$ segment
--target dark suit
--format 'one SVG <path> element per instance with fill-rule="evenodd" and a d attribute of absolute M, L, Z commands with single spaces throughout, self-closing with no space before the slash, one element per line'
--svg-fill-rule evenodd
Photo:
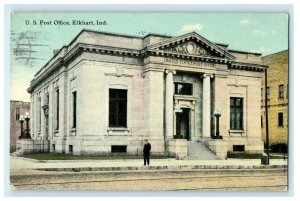
<path fill-rule="evenodd" d="M 150 161 L 150 156 L 151 144 L 147 142 L 147 143 L 144 144 L 143 152 L 144 158 L 144 164 L 145 166 L 147 161 L 148 166 Z"/>

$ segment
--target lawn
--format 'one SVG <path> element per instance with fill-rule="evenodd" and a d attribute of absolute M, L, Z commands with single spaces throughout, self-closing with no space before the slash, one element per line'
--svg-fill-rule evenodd
<path fill-rule="evenodd" d="M 261 154 L 250 154 L 242 153 L 240 154 L 228 153 L 227 158 L 233 158 L 248 159 L 259 159 L 261 158 Z M 280 153 L 280 154 L 273 153 L 275 154 L 270 154 L 270 159 L 282 159 L 284 158 L 284 154 Z M 286 152 L 285 157 L 287 160 L 287 154 Z"/>
<path fill-rule="evenodd" d="M 135 159 L 142 159 L 143 157 L 144 156 L 125 155 L 117 155 L 97 156 L 77 156 L 68 154 L 50 153 L 29 153 L 31 154 L 27 154 L 23 155 L 23 157 L 28 158 L 39 160 L 116 160 Z M 168 157 L 162 156 L 158 156 L 154 155 L 150 157 L 153 159 L 165 159 Z"/>

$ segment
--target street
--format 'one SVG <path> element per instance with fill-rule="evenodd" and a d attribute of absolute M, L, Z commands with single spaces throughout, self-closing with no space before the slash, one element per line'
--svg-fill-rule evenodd
<path fill-rule="evenodd" d="M 135 171 L 124 171 L 102 172 L 97 171 L 75 172 L 36 171 L 36 170 L 12 171 L 10 176 L 12 189 L 21 190 L 152 190 L 175 191 L 185 190 L 206 191 L 283 191 L 287 190 L 287 172 L 283 169 L 261 169 L 257 170 L 204 170 L 182 171 L 157 171 L 153 170 Z"/>

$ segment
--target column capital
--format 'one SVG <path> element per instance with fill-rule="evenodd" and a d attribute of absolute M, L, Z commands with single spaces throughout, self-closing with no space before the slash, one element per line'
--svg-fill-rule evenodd
<path fill-rule="evenodd" d="M 208 77 L 213 78 L 215 76 L 213 74 L 209 74 L 205 73 L 203 74 L 199 77 L 204 78 Z"/>
<path fill-rule="evenodd" d="M 175 76 L 176 72 L 177 71 L 170 69 L 166 69 L 165 72 L 166 74 L 171 73 L 173 73 Z"/>

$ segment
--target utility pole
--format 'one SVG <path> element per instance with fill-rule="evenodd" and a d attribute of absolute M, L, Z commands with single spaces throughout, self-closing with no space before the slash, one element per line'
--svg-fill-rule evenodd
<path fill-rule="evenodd" d="M 267 89 L 267 67 L 265 70 L 265 112 L 266 116 L 265 114 L 266 118 L 266 144 L 267 152 L 268 160 L 267 158 L 268 162 L 267 162 L 269 165 L 269 135 L 268 120 L 268 104 Z"/>

